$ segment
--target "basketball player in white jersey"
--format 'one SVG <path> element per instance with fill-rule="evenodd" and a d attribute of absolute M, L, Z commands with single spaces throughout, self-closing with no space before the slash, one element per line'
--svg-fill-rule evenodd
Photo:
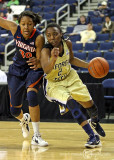
<path fill-rule="evenodd" d="M 98 112 L 97 107 L 94 103 L 91 96 L 88 91 L 87 87 L 82 82 L 78 75 L 76 70 L 74 70 L 71 66 L 71 64 L 79 67 L 88 68 L 88 63 L 79 59 L 74 57 L 73 55 L 72 48 L 72 44 L 70 40 L 64 40 L 63 38 L 63 34 L 61 29 L 60 26 L 55 23 L 49 23 L 47 27 L 45 32 L 48 43 L 44 45 L 41 55 L 41 64 L 45 74 L 44 75 L 44 93 L 48 100 L 58 103 L 60 106 L 64 106 L 65 109 L 70 110 L 74 119 L 78 122 L 78 124 L 82 126 L 82 127 L 88 135 L 89 139 L 85 145 L 85 147 L 93 148 L 101 146 L 100 140 L 99 136 L 100 135 L 104 137 L 105 133 L 101 126 L 100 126 L 98 118 Z M 94 133 L 88 122 L 86 117 L 83 114 L 80 109 L 78 104 L 80 104 L 85 108 L 86 108 L 88 113 L 91 118 L 91 123 L 99 135 L 98 136 L 97 134 Z"/>

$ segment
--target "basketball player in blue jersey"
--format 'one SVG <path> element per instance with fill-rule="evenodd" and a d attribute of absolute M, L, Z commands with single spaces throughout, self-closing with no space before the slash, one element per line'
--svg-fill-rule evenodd
<path fill-rule="evenodd" d="M 46 146 L 49 144 L 48 143 L 42 139 L 39 131 L 40 113 L 40 109 L 38 103 L 37 97 L 38 89 L 40 86 L 42 81 L 43 73 L 44 73 L 41 67 L 40 60 L 41 51 L 44 44 L 44 38 L 42 34 L 37 30 L 35 28 L 36 24 L 40 24 L 40 19 L 39 15 L 34 13 L 30 11 L 25 11 L 20 14 L 19 19 L 19 24 L 18 26 L 15 22 L 6 20 L 2 18 L 0 18 L 0 27 L 11 31 L 14 37 L 15 42 L 16 46 L 16 52 L 13 58 L 13 64 L 9 66 L 8 79 L 8 85 L 10 96 L 10 103 L 11 105 L 10 110 L 12 115 L 16 118 L 21 121 L 22 132 L 24 138 L 28 137 L 29 133 L 29 126 L 28 126 L 31 116 L 31 118 L 34 134 L 32 138 L 31 144 L 33 145 Z M 23 114 L 22 107 L 23 94 L 25 89 L 27 90 L 27 98 L 28 100 L 30 116 L 28 113 Z M 37 66 L 32 64 L 36 63 L 37 60 Z"/>
<path fill-rule="evenodd" d="M 88 63 L 79 59 L 74 57 L 73 55 L 72 48 L 72 44 L 70 40 L 64 40 L 63 37 L 62 31 L 60 27 L 60 26 L 55 23 L 49 23 L 47 27 L 45 32 L 48 43 L 44 45 L 44 46 L 41 53 L 41 64 L 45 74 L 44 75 L 44 92 L 47 99 L 53 102 L 56 102 L 63 108 L 62 106 L 71 112 L 73 117 L 82 127 L 89 136 L 89 139 L 85 145 L 85 147 L 91 148 L 100 147 L 101 145 L 99 135 L 103 136 L 104 138 L 105 134 L 105 133 L 101 126 L 100 126 L 98 118 L 98 112 L 97 107 L 94 103 L 91 96 L 90 95 L 87 88 L 82 82 L 77 73 L 72 67 L 71 69 L 71 64 L 79 67 L 88 68 Z M 98 134 L 95 134 L 91 127 L 86 118 L 81 111 L 78 104 L 80 104 L 85 108 L 87 109 L 88 113 L 91 118 L 91 123 L 93 127 L 94 127 Z"/>

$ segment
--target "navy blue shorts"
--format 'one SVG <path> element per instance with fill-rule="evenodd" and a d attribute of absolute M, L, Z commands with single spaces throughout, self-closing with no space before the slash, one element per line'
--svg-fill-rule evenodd
<path fill-rule="evenodd" d="M 11 74 L 11 72 L 8 73 L 8 85 L 10 97 L 10 101 L 11 105 L 16 106 L 18 106 L 22 104 L 23 100 L 23 93 L 25 93 L 25 89 L 30 88 L 28 87 L 32 88 L 36 88 L 38 90 L 40 87 L 42 83 L 43 77 L 44 72 L 43 72 L 42 68 L 37 69 L 39 70 L 33 70 L 29 69 L 27 73 L 26 71 L 26 74 L 23 74 L 23 76 L 18 76 Z"/>

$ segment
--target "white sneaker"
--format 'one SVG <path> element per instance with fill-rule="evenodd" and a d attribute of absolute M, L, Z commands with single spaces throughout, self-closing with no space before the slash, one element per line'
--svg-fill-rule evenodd
<path fill-rule="evenodd" d="M 26 114 L 23 114 L 24 118 L 24 121 L 20 123 L 20 125 L 22 128 L 22 133 L 24 138 L 27 138 L 29 135 L 29 130 L 30 130 L 28 125 L 30 120 L 30 115 L 28 113 L 24 113 Z"/>
<path fill-rule="evenodd" d="M 37 145 L 43 147 L 48 146 L 48 142 L 47 142 L 41 138 L 41 135 L 35 135 L 37 134 L 33 135 L 31 143 L 33 145 Z"/>

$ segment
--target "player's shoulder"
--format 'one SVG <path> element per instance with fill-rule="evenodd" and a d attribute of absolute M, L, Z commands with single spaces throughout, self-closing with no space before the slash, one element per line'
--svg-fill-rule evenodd
<path fill-rule="evenodd" d="M 44 44 L 43 48 L 48 48 L 46 49 L 52 50 L 53 48 L 53 46 L 49 43 L 45 43 L 47 44 Z"/>
<path fill-rule="evenodd" d="M 49 55 L 50 57 L 51 51 L 53 48 L 53 46 L 51 44 L 47 43 L 45 44 L 44 45 L 42 49 L 41 54 L 41 55 L 45 54 L 43 55 Z"/>
<path fill-rule="evenodd" d="M 21 37 L 21 30 L 19 25 L 17 25 L 17 28 L 15 33 L 14 36 L 15 40 L 17 37 L 17 36 Z"/>
<path fill-rule="evenodd" d="M 71 40 L 69 39 L 65 39 L 67 40 L 64 40 L 68 47 L 69 48 L 71 48 L 72 44 Z"/>
<path fill-rule="evenodd" d="M 42 33 L 38 34 L 37 32 L 36 39 L 36 40 L 43 41 L 41 40 L 45 41 L 45 39 Z"/>

